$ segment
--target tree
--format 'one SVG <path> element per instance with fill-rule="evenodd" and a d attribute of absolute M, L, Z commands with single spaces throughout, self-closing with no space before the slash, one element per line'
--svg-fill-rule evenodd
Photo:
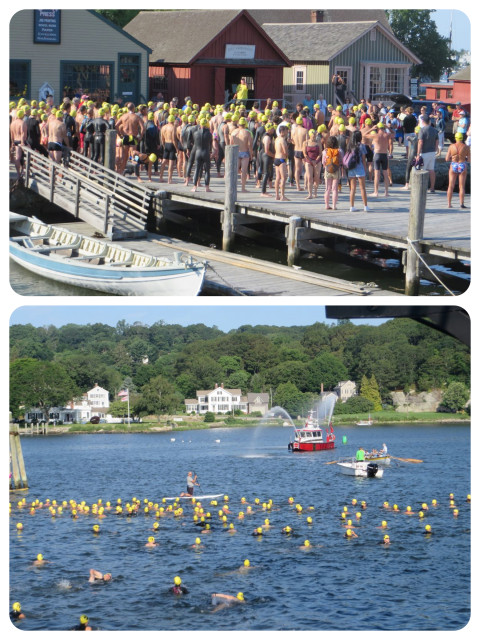
<path fill-rule="evenodd" d="M 377 382 L 373 373 L 369 380 L 365 375 L 362 378 L 360 390 L 360 396 L 367 399 L 371 401 L 373 405 L 373 410 L 378 411 L 382 410 L 382 401 Z"/>
<path fill-rule="evenodd" d="M 68 401 L 72 399 L 77 390 L 74 383 L 63 366 L 56 363 L 35 360 L 30 358 L 14 360 L 10 368 L 10 409 L 14 418 L 33 408 L 41 408 L 48 424 L 50 409 L 56 406 L 62 406 Z"/>
<path fill-rule="evenodd" d="M 283 407 L 291 416 L 301 414 L 305 411 L 305 403 L 304 394 L 291 382 L 285 382 L 287 383 L 280 384 L 275 392 L 273 400 L 274 404 Z"/>
<path fill-rule="evenodd" d="M 411 73 L 413 77 L 419 76 L 422 80 L 438 80 L 445 70 L 453 68 L 455 60 L 450 51 L 448 38 L 439 35 L 435 22 L 429 17 L 433 10 L 418 10 L 402 9 L 400 10 L 388 10 L 389 21 L 395 37 L 412 51 L 423 62 L 419 65 L 413 65 Z"/>
<path fill-rule="evenodd" d="M 180 406 L 182 399 L 172 383 L 162 376 L 157 376 L 149 381 L 146 385 L 143 386 L 140 393 L 133 406 L 134 412 L 140 415 L 145 415 L 154 414 L 158 417 L 162 415 L 174 413 Z"/>
<path fill-rule="evenodd" d="M 374 410 L 374 403 L 370 400 L 364 397 L 360 396 L 353 396 L 344 403 L 338 402 L 336 404 L 334 413 L 337 415 L 348 414 L 366 413 Z"/>
<path fill-rule="evenodd" d="M 462 382 L 452 382 L 446 390 L 443 397 L 442 406 L 454 413 L 458 412 L 464 408 L 470 396 L 469 390 Z"/>

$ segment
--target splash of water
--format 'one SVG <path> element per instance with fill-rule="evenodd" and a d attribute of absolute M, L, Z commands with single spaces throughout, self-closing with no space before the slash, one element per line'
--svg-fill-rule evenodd
<path fill-rule="evenodd" d="M 328 393 L 319 398 L 319 401 L 315 404 L 314 409 L 317 418 L 320 424 L 329 425 L 331 421 L 336 401 L 337 401 L 338 397 L 335 393 Z"/>
<path fill-rule="evenodd" d="M 294 423 L 291 417 L 287 411 L 282 407 L 278 406 L 274 406 L 268 411 L 262 419 L 262 422 L 270 419 L 279 417 L 284 419 L 288 421 L 291 426 L 294 427 Z"/>

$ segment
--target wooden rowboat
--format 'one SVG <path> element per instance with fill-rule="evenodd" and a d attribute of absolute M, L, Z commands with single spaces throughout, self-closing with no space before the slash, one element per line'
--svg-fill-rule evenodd
<path fill-rule="evenodd" d="M 191 257 L 179 252 L 174 254 L 173 258 L 155 256 L 132 250 L 110 242 L 82 235 L 64 228 L 46 224 L 37 219 L 10 213 L 10 255 L 12 259 L 26 269 L 44 277 L 64 283 L 117 295 L 136 296 L 152 295 L 159 296 L 195 296 L 199 294 L 203 283 L 206 266 L 205 262 L 195 262 Z"/>

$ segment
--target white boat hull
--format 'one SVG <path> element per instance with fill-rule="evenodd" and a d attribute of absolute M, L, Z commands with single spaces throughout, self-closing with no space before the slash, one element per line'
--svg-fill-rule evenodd
<path fill-rule="evenodd" d="M 372 477 L 381 478 L 383 475 L 383 469 L 379 468 L 376 471 L 375 475 L 370 476 L 367 468 L 369 463 L 370 462 L 337 462 L 337 465 L 342 473 L 346 475 L 356 476 L 363 477 Z"/>
<path fill-rule="evenodd" d="M 139 252 L 131 251 L 120 246 L 88 238 L 59 227 L 45 225 L 39 221 L 21 216 L 13 219 L 14 228 L 25 235 L 10 239 L 10 255 L 13 260 L 24 268 L 36 274 L 59 282 L 115 295 L 132 296 L 197 296 L 201 289 L 205 273 L 205 264 L 201 262 L 194 263 L 190 258 L 183 262 L 180 254 L 173 259 L 150 256 Z"/>

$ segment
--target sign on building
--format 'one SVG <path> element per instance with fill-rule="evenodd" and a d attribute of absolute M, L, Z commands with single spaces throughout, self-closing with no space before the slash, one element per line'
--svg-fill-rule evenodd
<path fill-rule="evenodd" d="M 52 9 L 50 10 L 34 10 L 34 44 L 60 44 L 61 40 L 60 25 L 61 27 L 61 10 Z"/>
<path fill-rule="evenodd" d="M 254 59 L 255 55 L 255 45 L 226 44 L 225 49 L 225 58 L 230 59 Z"/>

